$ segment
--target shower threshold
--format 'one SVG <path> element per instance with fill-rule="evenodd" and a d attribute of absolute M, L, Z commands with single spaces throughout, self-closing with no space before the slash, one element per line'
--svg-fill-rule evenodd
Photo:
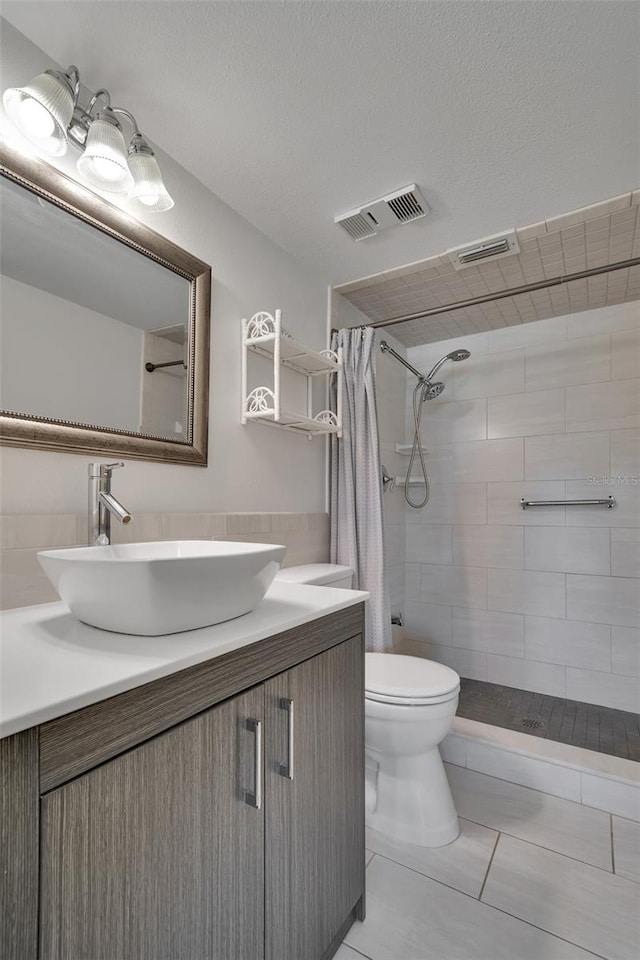
<path fill-rule="evenodd" d="M 487 682 L 462 678 L 457 716 L 469 719 L 629 760 L 640 761 L 640 718 L 637 714 L 600 706 L 532 692 Z"/>

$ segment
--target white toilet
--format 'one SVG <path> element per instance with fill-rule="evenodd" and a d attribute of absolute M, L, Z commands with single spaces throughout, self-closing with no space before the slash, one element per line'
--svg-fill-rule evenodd
<path fill-rule="evenodd" d="M 459 824 L 438 746 L 450 730 L 457 708 L 460 682 L 457 674 L 447 666 L 421 658 L 385 653 L 365 653 L 365 736 L 368 765 L 374 762 L 376 780 L 375 795 L 367 814 L 367 826 L 389 837 L 422 846 L 436 847 L 451 843 L 459 834 Z M 350 567 L 328 564 L 313 564 L 282 569 L 276 579 L 292 582 L 351 588 L 353 573 Z"/>

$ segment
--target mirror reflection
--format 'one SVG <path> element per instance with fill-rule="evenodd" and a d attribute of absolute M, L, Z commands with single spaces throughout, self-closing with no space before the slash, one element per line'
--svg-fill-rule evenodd
<path fill-rule="evenodd" d="M 188 376 L 191 302 L 191 281 L 9 179 L 0 176 L 0 205 L 2 210 L 0 316 L 0 406 L 4 412 L 58 420 L 188 442 L 189 422 Z"/>

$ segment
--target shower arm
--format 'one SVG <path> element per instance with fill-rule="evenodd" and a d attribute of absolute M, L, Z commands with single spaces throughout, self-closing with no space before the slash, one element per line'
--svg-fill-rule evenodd
<path fill-rule="evenodd" d="M 380 346 L 382 352 L 388 352 L 404 365 L 407 369 L 417 377 L 420 382 L 425 383 L 430 382 L 430 377 L 426 377 L 414 367 L 384 341 L 381 341 Z"/>
<path fill-rule="evenodd" d="M 427 382 L 431 382 L 434 375 L 447 360 L 450 359 L 449 355 L 446 355 L 437 362 L 433 367 L 429 373 L 425 378 Z"/>

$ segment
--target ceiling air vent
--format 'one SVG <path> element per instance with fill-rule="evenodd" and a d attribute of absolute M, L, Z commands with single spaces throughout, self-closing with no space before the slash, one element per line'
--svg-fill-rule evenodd
<path fill-rule="evenodd" d="M 356 241 L 376 236 L 382 230 L 425 217 L 429 209 L 416 184 L 412 184 L 336 217 L 334 222 L 340 225 Z"/>
<path fill-rule="evenodd" d="M 519 247 L 514 229 L 497 235 L 491 236 L 459 248 L 447 250 L 446 254 L 453 264 L 455 269 L 459 270 L 482 261 L 493 260 L 519 253 Z"/>

